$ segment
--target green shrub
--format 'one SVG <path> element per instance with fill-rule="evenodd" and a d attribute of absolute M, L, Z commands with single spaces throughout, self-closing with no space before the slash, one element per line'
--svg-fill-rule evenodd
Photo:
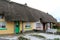
<path fill-rule="evenodd" d="M 55 29 L 60 29 L 60 26 L 56 25 L 56 26 L 51 27 Z"/>
<path fill-rule="evenodd" d="M 54 40 L 60 40 L 59 38 L 54 38 Z"/>
<path fill-rule="evenodd" d="M 46 38 L 44 36 L 40 35 L 31 35 L 33 36 L 41 38 Z"/>
<path fill-rule="evenodd" d="M 57 26 L 53 26 L 54 29 L 58 29 L 58 27 Z"/>
<path fill-rule="evenodd" d="M 30 39 L 25 38 L 21 36 L 20 38 L 19 36 L 19 40 L 28 40 Z"/>

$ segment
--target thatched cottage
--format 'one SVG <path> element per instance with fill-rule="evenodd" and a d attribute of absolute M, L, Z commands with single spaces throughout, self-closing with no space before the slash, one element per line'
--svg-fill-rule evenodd
<path fill-rule="evenodd" d="M 57 22 L 55 18 L 49 14 L 47 13 L 45 13 L 39 10 L 29 7 L 26 5 L 19 4 L 14 2 L 12 2 L 5 0 L 0 0 L 0 34 L 7 34 L 20 33 L 22 30 L 22 32 L 29 31 L 35 29 L 40 30 L 44 30 L 48 29 L 52 27 L 52 23 L 53 24 Z"/>

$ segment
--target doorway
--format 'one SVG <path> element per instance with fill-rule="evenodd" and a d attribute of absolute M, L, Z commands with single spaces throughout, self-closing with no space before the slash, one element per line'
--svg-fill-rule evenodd
<path fill-rule="evenodd" d="M 20 29 L 19 26 L 20 26 L 19 23 L 20 25 L 19 21 L 15 21 L 14 24 L 15 22 L 15 27 L 14 31 L 17 35 L 18 34 Z"/>

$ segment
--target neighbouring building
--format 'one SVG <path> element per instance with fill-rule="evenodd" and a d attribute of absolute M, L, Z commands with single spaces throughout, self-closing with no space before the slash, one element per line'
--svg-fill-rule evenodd
<path fill-rule="evenodd" d="M 0 0 L 0 34 L 9 34 L 20 33 L 22 30 L 22 32 L 34 30 L 34 29 L 46 31 L 44 30 L 49 29 L 53 27 L 51 26 L 57 22 L 55 18 L 49 14 L 47 13 L 45 13 L 41 11 L 27 6 L 27 4 L 23 5 L 24 4 L 20 4 L 13 2 L 5 0 Z"/>

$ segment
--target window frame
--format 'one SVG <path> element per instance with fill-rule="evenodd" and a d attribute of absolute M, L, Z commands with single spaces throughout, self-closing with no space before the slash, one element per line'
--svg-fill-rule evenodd
<path fill-rule="evenodd" d="M 0 27 L 0 30 L 7 30 L 6 25 L 6 22 L 0 22 L 4 25 L 6 26 L 5 27 Z M 4 24 L 3 24 L 3 23 L 4 23 Z"/>
<path fill-rule="evenodd" d="M 25 26 L 25 28 L 31 28 L 31 26 L 30 22 L 27 22 Z"/>

